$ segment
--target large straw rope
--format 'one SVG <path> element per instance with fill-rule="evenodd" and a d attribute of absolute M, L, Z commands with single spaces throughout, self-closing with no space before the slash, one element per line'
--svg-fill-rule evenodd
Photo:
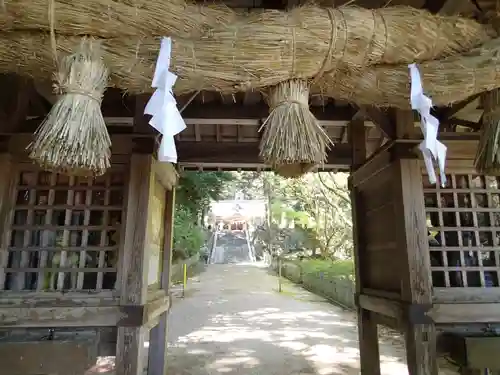
<path fill-rule="evenodd" d="M 423 87 L 435 106 L 446 106 L 466 99 L 471 96 L 500 87 L 500 37 L 464 54 L 439 60 L 425 62 L 418 65 L 423 81 Z M 361 105 L 373 105 L 381 107 L 395 107 L 405 109 L 410 109 L 410 86 L 408 69 L 406 65 L 395 66 L 379 65 L 366 69 L 362 72 L 347 69 L 342 71 L 325 75 L 320 86 L 314 87 L 312 91 L 317 93 L 321 92 L 326 96 L 338 99 L 351 101 Z"/>
<path fill-rule="evenodd" d="M 425 89 L 435 105 L 442 106 L 465 99 L 472 95 L 500 87 L 500 69 L 498 68 L 500 52 L 500 39 L 496 39 L 465 54 L 440 60 L 426 62 L 419 65 Z M 320 83 L 312 87 L 312 93 L 321 93 L 332 98 L 352 100 L 360 104 L 367 104 L 405 108 L 409 107 L 409 80 L 407 64 L 401 65 L 378 65 L 366 68 L 362 71 L 345 69 L 335 72 L 325 73 Z M 151 91 L 151 81 L 159 43 L 156 39 L 138 40 L 114 40 L 103 40 L 104 59 L 111 72 L 111 85 L 135 93 Z M 51 75 L 53 71 L 52 55 L 48 35 L 22 33 L 16 32 L 7 37 L 0 32 L 0 72 L 12 72 L 43 79 Z M 175 87 L 177 93 L 184 93 L 201 89 L 212 89 L 216 87 L 224 91 L 235 91 L 231 81 L 224 83 L 216 70 L 203 76 L 195 70 L 175 67 L 181 65 L 178 58 L 184 58 L 182 52 L 173 55 L 173 66 L 181 77 Z M 77 37 L 58 37 L 57 44 L 59 51 L 68 52 L 81 40 Z M 176 43 L 175 51 L 189 50 L 189 42 L 184 45 Z M 266 81 L 269 85 L 279 83 L 282 77 Z"/>
<path fill-rule="evenodd" d="M 210 29 L 231 23 L 237 15 L 235 11 L 223 5 L 205 5 L 190 3 L 180 0 L 154 0 L 150 1 L 126 0 L 85 0 L 79 1 L 53 0 L 54 4 L 55 31 L 59 34 L 74 35 L 89 35 L 102 38 L 121 37 L 134 37 L 150 35 L 161 36 L 189 37 L 196 38 L 207 33 Z M 45 0 L 2 0 L 2 10 L 0 14 L 0 27 L 3 32 L 22 31 L 49 32 L 50 28 L 47 12 L 49 1 Z"/>
<path fill-rule="evenodd" d="M 141 54 L 142 47 L 140 37 L 145 37 L 145 43 L 149 43 L 151 37 L 160 36 L 184 37 L 193 42 L 180 41 L 174 45 L 173 57 L 180 75 L 185 76 L 184 72 L 192 72 L 191 77 L 194 86 L 207 77 L 214 90 L 227 91 L 227 85 L 236 90 L 266 87 L 288 79 L 313 77 L 323 72 L 333 72 L 346 66 L 352 69 L 363 69 L 367 66 L 383 63 L 387 64 L 410 63 L 431 60 L 467 51 L 489 39 L 492 32 L 489 28 L 465 18 L 433 15 L 426 11 L 407 7 L 389 7 L 371 10 L 350 6 L 335 8 L 322 8 L 315 6 L 304 6 L 287 11 L 268 10 L 240 15 L 226 8 L 217 8 L 173 2 L 154 0 L 135 7 L 126 2 L 107 0 L 88 0 L 68 3 L 62 0 L 52 0 L 54 4 L 55 31 L 60 35 L 87 35 L 104 38 L 115 37 L 112 48 L 117 54 L 122 53 L 132 61 L 149 56 Z M 5 12 L 0 12 L 0 25 L 3 31 L 48 31 L 50 27 L 47 17 L 47 2 L 38 0 L 6 0 Z M 157 55 L 157 44 L 148 54 Z M 9 33 L 5 37 L 16 38 L 16 33 Z"/>

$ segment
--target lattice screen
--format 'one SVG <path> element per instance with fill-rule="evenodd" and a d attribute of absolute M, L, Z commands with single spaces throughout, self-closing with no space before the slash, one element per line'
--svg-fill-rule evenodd
<path fill-rule="evenodd" d="M 433 283 L 434 287 L 499 287 L 500 255 L 500 178 L 474 175 L 450 174 L 445 188 L 428 185 L 428 178 L 424 175 L 424 193 L 427 217 L 431 266 Z"/>
<path fill-rule="evenodd" d="M 107 290 L 115 288 L 118 254 L 124 200 L 125 174 L 123 170 L 112 170 L 104 176 L 93 179 L 66 176 L 36 170 L 32 165 L 25 165 L 17 175 L 17 183 L 15 195 L 15 206 L 10 216 L 10 230 L 8 234 L 9 250 L 4 289 L 17 291 L 26 290 L 55 290 L 59 291 L 78 290 Z"/>

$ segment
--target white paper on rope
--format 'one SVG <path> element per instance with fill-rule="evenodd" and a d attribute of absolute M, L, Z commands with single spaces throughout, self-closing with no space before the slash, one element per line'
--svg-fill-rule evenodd
<path fill-rule="evenodd" d="M 424 138 L 423 142 L 420 143 L 419 148 L 422 152 L 425 165 L 429 178 L 430 183 L 433 184 L 437 182 L 434 166 L 434 160 L 436 160 L 440 173 L 440 184 L 444 187 L 446 183 L 445 166 L 447 147 L 441 142 L 437 138 L 439 126 L 439 120 L 431 114 L 432 100 L 423 93 L 421 77 L 417 65 L 413 63 L 409 65 L 411 84 L 411 93 L 410 97 L 412 109 L 419 112 L 421 121 L 420 125 Z"/>
<path fill-rule="evenodd" d="M 152 83 L 152 87 L 156 89 L 146 106 L 144 113 L 152 116 L 149 124 L 155 128 L 162 136 L 158 157 L 159 161 L 177 163 L 177 153 L 174 138 L 175 135 L 183 131 L 186 127 L 185 123 L 178 109 L 172 90 L 177 78 L 175 74 L 169 71 L 171 56 L 171 39 L 165 36 L 162 40 Z"/>

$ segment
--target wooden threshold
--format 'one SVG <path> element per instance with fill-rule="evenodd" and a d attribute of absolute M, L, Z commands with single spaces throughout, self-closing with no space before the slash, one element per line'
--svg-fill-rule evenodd
<path fill-rule="evenodd" d="M 8 305 L 0 306 L 0 328 L 57 327 L 108 327 L 112 326 L 127 327 L 132 327 L 151 326 L 158 318 L 158 317 L 169 309 L 170 301 L 165 292 L 153 300 L 149 301 L 144 305 L 131 305 L 123 306 L 115 305 L 81 306 L 74 305 L 50 307 L 46 306 L 42 307 L 24 307 Z"/>
<path fill-rule="evenodd" d="M 409 321 L 414 324 L 421 324 L 427 321 L 437 324 L 470 323 L 500 323 L 500 304 L 496 303 L 435 303 L 429 306 L 425 305 L 410 304 L 399 300 L 395 300 L 363 294 L 358 296 L 358 304 L 360 308 L 394 319 L 400 324 Z"/>

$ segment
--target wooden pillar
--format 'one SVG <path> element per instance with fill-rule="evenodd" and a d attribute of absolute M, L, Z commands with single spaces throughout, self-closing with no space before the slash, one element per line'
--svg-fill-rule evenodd
<path fill-rule="evenodd" d="M 395 228 L 397 248 L 401 250 L 400 254 L 402 258 L 399 263 L 401 268 L 401 299 L 408 304 L 410 311 L 409 317 L 414 316 L 411 310 L 422 316 L 419 312 L 424 312 L 425 308 L 432 304 L 432 286 L 428 242 L 422 175 L 422 163 L 417 157 L 412 159 L 400 159 L 395 161 L 394 196 L 395 200 L 396 228 Z M 436 348 L 436 332 L 433 324 L 425 324 L 421 321 L 409 321 L 404 322 L 408 370 L 410 375 L 438 375 Z M 398 139 L 414 131 L 414 119 L 411 111 L 399 111 L 397 117 Z"/>
<path fill-rule="evenodd" d="M 360 307 L 357 308 L 361 375 L 380 375 L 380 361 L 377 324 L 374 319 L 373 313 Z M 356 292 L 359 296 L 363 291 L 366 268 L 363 262 L 363 254 L 366 248 L 362 229 L 363 225 L 364 207 L 361 195 L 357 191 L 350 182 L 353 225 L 354 255 L 355 263 L 356 285 Z M 355 119 L 349 125 L 349 142 L 353 148 L 353 160 L 352 173 L 366 161 L 366 132 L 363 120 Z"/>
<path fill-rule="evenodd" d="M 134 154 L 131 157 L 127 199 L 124 246 L 120 262 L 120 305 L 137 307 L 145 305 L 147 297 L 147 276 L 146 241 L 150 185 L 150 178 L 152 159 L 152 155 Z M 142 375 L 145 366 L 144 353 L 145 336 L 147 332 L 146 327 L 119 327 L 118 332 L 116 354 L 116 372 L 120 375 Z"/>
<path fill-rule="evenodd" d="M 148 371 L 148 375 L 165 375 L 167 372 L 167 346 L 168 310 L 160 316 L 159 323 L 151 330 L 150 337 L 150 347 Z M 162 288 L 169 296 L 170 291 L 172 254 L 173 244 L 173 230 L 175 207 L 175 186 L 170 190 L 166 190 L 165 218 L 165 233 L 161 282 Z"/>
<path fill-rule="evenodd" d="M 5 273 L 4 268 L 7 267 L 8 257 L 8 252 L 7 247 L 9 246 L 8 241 L 9 241 L 7 231 L 9 220 L 9 216 L 12 205 L 12 194 L 15 187 L 15 178 L 12 174 L 13 170 L 11 155 L 5 153 L 0 155 L 0 172 L 2 176 L 0 183 L 0 290 L 4 289 L 5 279 Z"/>

